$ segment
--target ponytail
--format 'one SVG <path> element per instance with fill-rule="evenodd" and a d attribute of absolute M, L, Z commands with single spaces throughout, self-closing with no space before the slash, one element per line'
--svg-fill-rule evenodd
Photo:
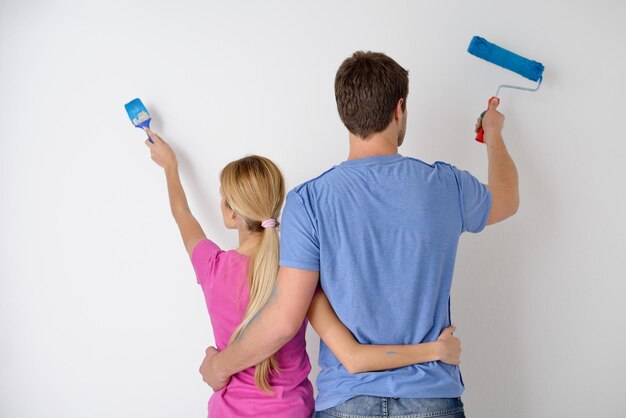
<path fill-rule="evenodd" d="M 225 167 L 220 178 L 224 195 L 228 205 L 244 219 L 248 230 L 262 234 L 250 257 L 248 269 L 248 281 L 250 289 L 250 298 L 242 321 L 233 333 L 229 343 L 233 342 L 242 336 L 246 328 L 270 300 L 275 286 L 279 263 L 279 238 L 277 230 L 278 222 L 274 220 L 278 217 L 284 198 L 284 181 L 279 169 L 269 160 L 263 157 L 251 156 L 232 162 Z M 262 392 L 273 393 L 268 376 L 279 372 L 279 365 L 275 354 L 255 365 L 255 384 Z"/>
<path fill-rule="evenodd" d="M 279 237 L 275 228 L 266 228 L 262 233 L 262 237 L 250 258 L 249 269 L 250 297 L 248 305 L 242 321 L 232 335 L 230 342 L 236 341 L 243 333 L 245 329 L 271 298 L 274 288 L 278 271 L 279 257 Z M 255 365 L 255 385 L 262 391 L 272 393 L 268 378 L 271 373 L 276 373 L 280 370 L 275 354 Z"/>

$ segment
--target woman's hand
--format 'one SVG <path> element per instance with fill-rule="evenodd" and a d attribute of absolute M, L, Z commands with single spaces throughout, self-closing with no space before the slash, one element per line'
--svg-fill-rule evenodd
<path fill-rule="evenodd" d="M 146 145 L 150 148 L 152 160 L 166 170 L 176 168 L 178 163 L 175 152 L 172 149 L 162 138 L 147 128 L 143 128 L 150 137 L 154 143 L 152 143 L 148 140 L 145 141 Z"/>
<path fill-rule="evenodd" d="M 460 364 L 461 348 L 461 341 L 452 334 L 456 329 L 456 325 L 452 325 L 449 327 L 444 329 L 436 342 L 439 354 L 439 361 L 449 364 L 456 365 Z"/>

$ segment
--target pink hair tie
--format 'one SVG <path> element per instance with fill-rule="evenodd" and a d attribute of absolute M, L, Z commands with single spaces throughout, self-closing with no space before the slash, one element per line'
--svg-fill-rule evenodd
<path fill-rule="evenodd" d="M 261 225 L 264 228 L 275 228 L 277 224 L 276 220 L 272 218 L 271 218 L 262 222 Z"/>

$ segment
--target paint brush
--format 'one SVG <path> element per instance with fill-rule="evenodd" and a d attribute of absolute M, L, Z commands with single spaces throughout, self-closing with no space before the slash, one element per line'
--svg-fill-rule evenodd
<path fill-rule="evenodd" d="M 125 104 L 125 108 L 128 115 L 134 126 L 141 129 L 148 128 L 149 130 L 150 126 L 151 116 L 147 109 L 139 98 L 136 98 Z M 152 139 L 148 136 L 148 140 L 153 143 Z"/>

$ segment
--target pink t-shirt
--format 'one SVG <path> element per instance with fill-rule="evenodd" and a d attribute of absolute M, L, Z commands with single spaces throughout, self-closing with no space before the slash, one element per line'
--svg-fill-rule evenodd
<path fill-rule="evenodd" d="M 274 392 L 273 396 L 263 393 L 254 385 L 254 367 L 242 371 L 232 376 L 229 385 L 213 394 L 208 403 L 208 417 L 213 418 L 246 417 L 298 418 L 311 416 L 314 408 L 313 389 L 308 377 L 311 368 L 306 349 L 305 333 L 306 320 L 293 339 L 278 351 L 277 356 L 280 368 L 280 374 L 270 376 L 269 380 Z M 233 332 L 242 321 L 249 298 L 249 288 L 247 280 L 247 271 L 249 258 L 233 250 L 223 251 L 212 241 L 206 239 L 199 242 L 192 251 L 192 262 L 198 282 L 202 287 L 212 325 L 217 348 L 221 350 L 226 347 Z"/>

